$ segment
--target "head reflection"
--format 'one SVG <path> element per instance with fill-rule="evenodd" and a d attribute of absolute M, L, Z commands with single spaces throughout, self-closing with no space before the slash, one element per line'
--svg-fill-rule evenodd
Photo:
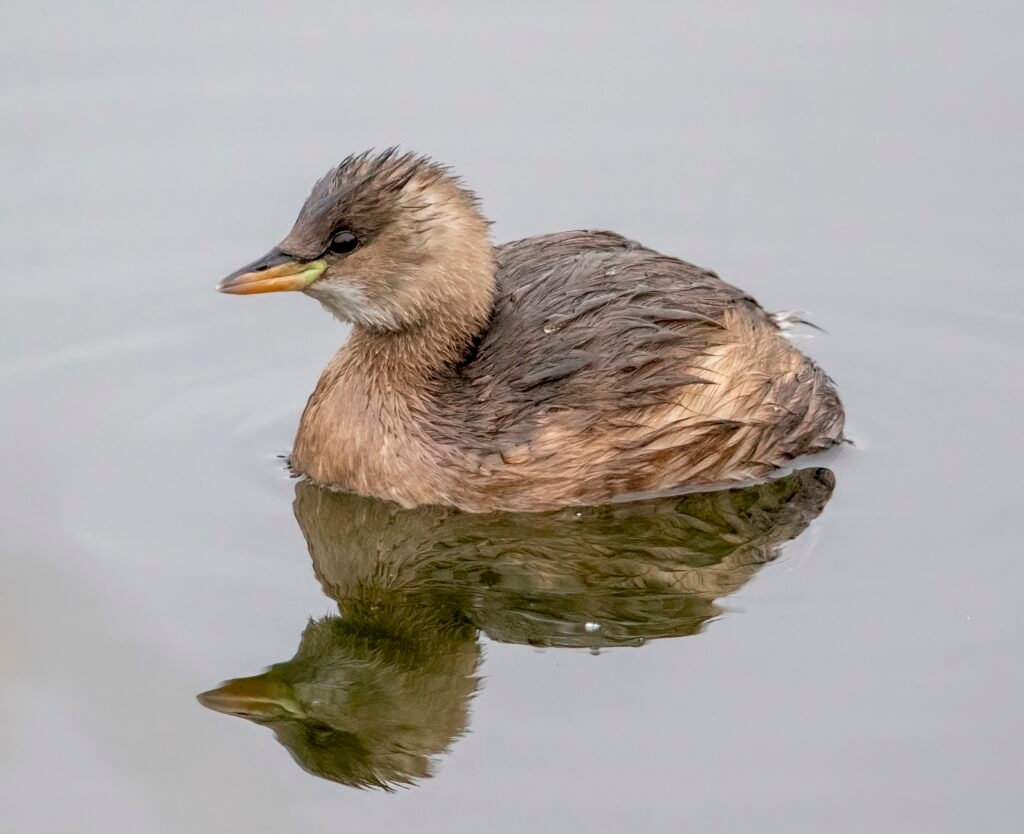
<path fill-rule="evenodd" d="M 821 512 L 832 493 L 835 478 L 827 469 L 806 469 L 754 486 L 593 508 L 572 508 L 543 514 L 465 514 L 437 506 L 405 510 L 381 501 L 326 491 L 302 481 L 296 485 L 295 513 L 324 591 L 338 603 L 339 615 L 308 623 L 295 656 L 257 676 L 233 680 L 198 697 L 205 706 L 270 726 L 301 767 L 314 774 L 351 786 L 392 789 L 431 776 L 433 762 L 468 728 L 469 703 L 477 687 L 480 630 L 495 641 L 550 647 L 639 646 L 651 639 L 692 635 L 721 611 L 714 601 L 738 590 Z"/>

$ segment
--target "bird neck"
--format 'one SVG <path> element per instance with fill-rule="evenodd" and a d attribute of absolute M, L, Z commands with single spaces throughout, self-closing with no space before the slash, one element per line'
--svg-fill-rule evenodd
<path fill-rule="evenodd" d="M 343 353 L 348 371 L 363 378 L 378 391 L 420 386 L 444 377 L 465 360 L 476 341 L 489 325 L 495 299 L 495 277 L 493 251 L 485 236 L 475 249 L 463 247 L 436 265 L 438 272 L 429 279 L 433 297 L 429 308 L 413 322 L 393 331 L 354 324 Z"/>
<path fill-rule="evenodd" d="M 357 373 L 379 391 L 426 383 L 441 376 L 457 367 L 469 353 L 473 343 L 486 325 L 486 320 L 470 320 L 452 317 L 450 321 L 436 321 L 395 332 L 372 330 L 358 326 L 354 327 L 345 349 L 348 369 Z"/>

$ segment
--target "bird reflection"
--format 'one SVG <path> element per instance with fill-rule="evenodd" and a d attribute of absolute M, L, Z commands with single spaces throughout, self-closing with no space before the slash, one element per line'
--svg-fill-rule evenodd
<path fill-rule="evenodd" d="M 602 648 L 641 645 L 652 639 L 692 635 L 721 611 L 715 601 L 736 591 L 818 516 L 831 496 L 835 479 L 828 469 L 808 468 L 753 486 L 590 508 L 570 508 L 553 512 L 468 514 L 437 506 L 405 510 L 383 501 L 323 490 L 307 482 L 297 482 L 294 509 L 324 592 L 338 602 L 339 614 L 308 623 L 294 657 L 254 677 L 235 679 L 198 697 L 205 706 L 270 726 L 300 766 L 313 774 L 348 785 L 389 789 L 430 776 L 437 757 L 468 729 L 469 703 L 478 686 L 479 632 L 496 641 L 546 647 Z"/>

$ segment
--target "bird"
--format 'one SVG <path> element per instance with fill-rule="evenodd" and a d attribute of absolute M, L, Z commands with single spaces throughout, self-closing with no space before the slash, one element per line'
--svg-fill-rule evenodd
<path fill-rule="evenodd" d="M 311 774 L 350 787 L 390 790 L 412 786 L 437 775 L 439 761 L 470 729 L 471 701 L 483 688 L 481 633 L 494 642 L 557 649 L 639 648 L 653 641 L 695 635 L 724 611 L 716 600 L 737 592 L 822 513 L 833 492 L 836 478 L 828 468 L 806 468 L 753 485 L 588 508 L 516 513 L 466 513 L 450 507 L 424 506 L 406 510 L 384 500 L 324 489 L 305 479 L 295 482 L 294 512 L 322 590 L 338 605 L 337 612 L 307 623 L 294 656 L 257 675 L 232 679 L 196 697 L 206 708 L 267 726 L 299 766 Z"/>
<path fill-rule="evenodd" d="M 479 200 L 451 169 L 427 156 L 391 148 L 351 155 L 317 181 L 287 236 L 267 254 L 221 280 L 218 290 L 235 295 L 297 290 L 311 297 L 352 329 L 322 374 L 302 414 L 289 461 L 293 472 L 321 486 L 392 501 L 405 508 L 438 504 L 472 512 L 534 512 L 575 505 L 592 506 L 670 490 L 701 488 L 762 479 L 797 458 L 843 443 L 844 409 L 832 380 L 783 335 L 781 318 L 768 313 L 751 295 L 723 281 L 715 272 L 664 254 L 614 232 L 581 230 L 544 234 L 494 246 Z"/>

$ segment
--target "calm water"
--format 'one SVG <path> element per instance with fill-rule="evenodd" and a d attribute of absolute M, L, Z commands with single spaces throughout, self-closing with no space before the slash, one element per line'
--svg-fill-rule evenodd
<path fill-rule="evenodd" d="M 1018 4 L 705 4 L 691 8 L 520 3 L 502 12 L 467 3 L 384 9 L 375 4 L 173 4 L 162 10 L 108 2 L 8 8 L 0 38 L 3 286 L 0 338 L 3 684 L 0 688 L 0 829 L 6 832 L 440 831 L 1018 832 L 1024 736 L 1018 521 L 1024 343 L 1021 11 Z M 829 334 L 800 341 L 838 381 L 857 446 L 765 487 L 628 507 L 532 517 L 466 518 L 430 509 L 409 514 L 295 483 L 282 467 L 304 399 L 345 331 L 302 296 L 234 300 L 212 292 L 214 281 L 279 240 L 315 178 L 350 151 L 396 142 L 450 162 L 481 195 L 499 240 L 563 228 L 607 226 L 717 270 L 774 309 L 806 309 Z M 308 770 L 350 783 L 413 782 L 392 794 L 340 785 Z M 223 680 L 248 677 L 218 693 L 195 697 Z M 256 723 L 216 712 L 231 707 Z"/>

